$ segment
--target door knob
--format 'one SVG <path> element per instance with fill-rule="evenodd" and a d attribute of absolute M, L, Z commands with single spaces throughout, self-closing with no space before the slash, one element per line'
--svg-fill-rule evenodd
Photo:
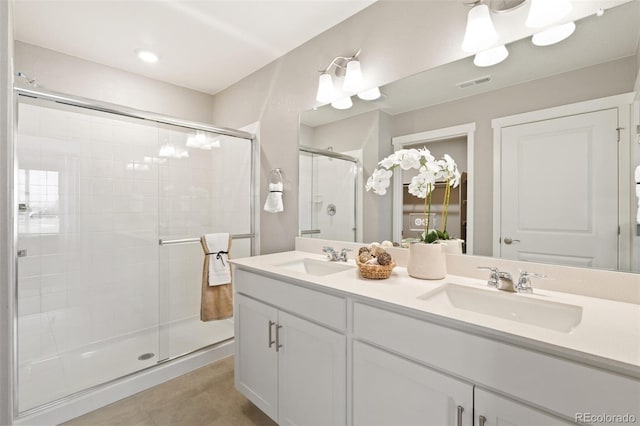
<path fill-rule="evenodd" d="M 518 243 L 521 241 L 517 239 L 507 238 L 509 237 L 505 238 L 503 240 L 505 244 L 509 245 L 513 243 Z"/>

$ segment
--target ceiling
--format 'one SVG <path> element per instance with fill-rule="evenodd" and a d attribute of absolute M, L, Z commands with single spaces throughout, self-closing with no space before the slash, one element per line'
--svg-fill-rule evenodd
<path fill-rule="evenodd" d="M 67 54 L 206 93 L 215 94 L 375 2 L 377 0 L 206 0 L 196 1 L 150 0 L 14 0 L 15 39 Z M 159 63 L 151 64 L 140 61 L 135 54 L 135 49 L 148 49 L 160 55 Z"/>
<path fill-rule="evenodd" d="M 348 110 L 337 110 L 328 105 L 302 113 L 301 120 L 304 124 L 314 127 L 375 110 L 380 110 L 392 115 L 468 97 L 562 73 L 635 55 L 640 35 L 640 1 L 632 1 L 607 9 L 602 18 L 591 14 L 577 21 L 575 33 L 565 41 L 548 47 L 537 47 L 532 44 L 529 37 L 507 44 L 510 54 L 506 61 L 492 67 L 480 68 L 473 65 L 473 57 L 469 57 L 425 71 L 381 87 L 382 97 L 375 101 L 361 101 L 356 96 L 352 97 L 354 106 Z M 461 89 L 458 84 L 486 76 L 492 77 L 490 82 Z"/>

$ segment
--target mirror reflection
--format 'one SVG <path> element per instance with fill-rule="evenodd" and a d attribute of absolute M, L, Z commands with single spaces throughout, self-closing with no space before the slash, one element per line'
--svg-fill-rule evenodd
<path fill-rule="evenodd" d="M 327 105 L 300 114 L 300 145 L 322 151 L 346 154 L 358 160 L 356 182 L 354 231 L 341 239 L 363 241 L 399 240 L 394 229 L 402 229 L 401 238 L 410 237 L 411 229 L 402 226 L 402 214 L 394 214 L 392 189 L 383 197 L 364 191 L 364 183 L 381 160 L 395 150 L 392 140 L 414 136 L 412 146 L 432 148 L 420 135 L 437 134 L 439 130 L 473 124 L 471 157 L 467 158 L 469 149 L 454 146 L 455 137 L 436 150 L 437 157 L 449 152 L 468 174 L 467 239 L 473 241 L 471 254 L 599 268 L 640 271 L 640 239 L 637 235 L 636 218 L 637 203 L 633 170 L 640 162 L 635 130 L 639 120 L 634 88 L 638 71 L 638 42 L 640 27 L 640 3 L 633 1 L 606 10 L 603 16 L 590 16 L 576 22 L 575 34 L 558 44 L 544 47 L 532 45 L 530 37 L 508 44 L 509 58 L 491 67 L 477 67 L 470 57 L 408 77 L 381 87 L 381 99 L 364 101 L 354 96 L 351 109 L 339 110 Z M 320 216 L 326 213 L 331 191 L 303 206 L 309 199 L 301 181 L 300 212 L 316 210 Z M 324 228 L 311 228 L 300 219 L 300 228 L 319 231 L 305 236 L 330 239 L 330 220 Z M 611 111 L 609 117 L 584 115 L 604 108 Z M 591 140 L 601 144 L 612 142 L 609 148 L 593 145 Z M 581 116 L 575 120 L 555 120 L 567 116 Z M 545 120 L 543 128 L 527 124 Z M 517 186 L 504 187 L 509 180 Z M 562 245 L 564 252 L 555 252 Z"/>

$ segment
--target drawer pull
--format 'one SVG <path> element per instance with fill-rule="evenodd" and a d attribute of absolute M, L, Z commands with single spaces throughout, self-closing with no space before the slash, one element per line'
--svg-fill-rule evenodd
<path fill-rule="evenodd" d="M 462 414 L 464 410 L 464 409 L 462 406 L 458 405 L 457 408 L 457 420 L 456 425 L 458 426 L 462 426 Z"/>
<path fill-rule="evenodd" d="M 486 420 L 487 420 L 485 416 L 480 415 L 479 418 L 479 426 L 485 426 Z"/>
<path fill-rule="evenodd" d="M 275 342 L 273 339 L 272 334 L 272 328 L 276 323 L 270 320 L 269 319 L 268 328 L 268 346 L 270 349 Z"/>
<path fill-rule="evenodd" d="M 283 347 L 282 343 L 281 345 L 280 342 L 280 329 L 284 327 L 278 324 L 276 326 L 276 339 L 275 337 L 276 352 L 279 352 L 279 349 Z"/>

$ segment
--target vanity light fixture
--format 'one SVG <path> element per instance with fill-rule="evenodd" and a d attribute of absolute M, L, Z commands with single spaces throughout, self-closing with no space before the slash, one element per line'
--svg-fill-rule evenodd
<path fill-rule="evenodd" d="M 576 26 L 574 22 L 570 22 L 568 23 L 554 26 L 543 31 L 535 34 L 532 37 L 532 41 L 534 45 L 539 46 L 548 46 L 559 42 L 564 40 L 573 34 L 575 30 Z"/>
<path fill-rule="evenodd" d="M 154 63 L 158 62 L 159 58 L 159 56 L 153 52 L 143 49 L 136 49 L 136 54 L 140 60 L 141 60 L 148 63 Z"/>
<path fill-rule="evenodd" d="M 572 6 L 569 0 L 530 0 L 531 2 L 529 13 L 526 20 L 526 26 L 530 28 L 543 28 L 557 23 L 571 12 Z"/>
<path fill-rule="evenodd" d="M 349 109 L 353 104 L 350 95 L 357 94 L 362 100 L 374 100 L 381 96 L 378 87 L 365 90 L 365 82 L 361 68 L 361 64 L 357 57 L 360 53 L 360 50 L 353 55 L 348 57 L 340 56 L 334 58 L 325 69 L 320 71 L 316 100 L 323 104 L 330 103 L 334 108 L 341 109 Z M 343 79 L 341 92 L 336 90 L 332 74 Z"/>
<path fill-rule="evenodd" d="M 469 53 L 473 53 L 485 50 L 491 47 L 498 39 L 498 35 L 491 19 L 489 7 L 480 0 L 472 7 L 468 14 L 467 23 L 464 39 L 462 45 L 462 50 Z"/>
<path fill-rule="evenodd" d="M 477 53 L 474 58 L 474 64 L 479 67 L 487 67 L 495 65 L 503 61 L 508 57 L 509 53 L 507 49 L 504 45 L 502 45 Z"/>

